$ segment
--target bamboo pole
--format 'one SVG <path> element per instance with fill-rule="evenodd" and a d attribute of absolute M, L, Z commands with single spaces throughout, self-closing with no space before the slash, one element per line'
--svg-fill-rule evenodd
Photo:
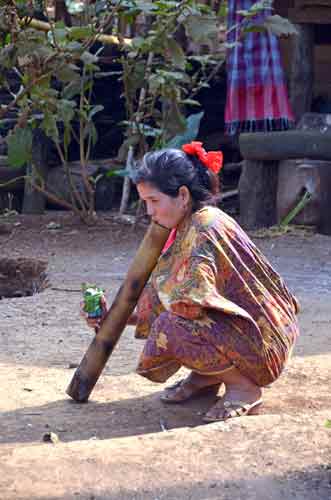
<path fill-rule="evenodd" d="M 96 35 L 96 40 L 106 45 L 118 45 L 122 44 L 127 46 L 131 46 L 132 42 L 131 38 L 123 38 L 120 42 L 119 38 L 113 35 L 101 34 Z M 29 20 L 29 26 L 37 30 L 46 32 L 51 31 L 51 26 L 49 23 L 35 19 Z M 67 27 L 69 34 L 71 28 Z"/>
<path fill-rule="evenodd" d="M 146 283 L 157 262 L 163 247 L 169 234 L 169 230 L 152 222 L 132 262 L 125 279 L 113 302 L 107 315 L 98 333 L 94 338 L 73 377 L 66 391 L 68 395 L 78 402 L 86 402 L 115 346 L 119 339 Z"/>

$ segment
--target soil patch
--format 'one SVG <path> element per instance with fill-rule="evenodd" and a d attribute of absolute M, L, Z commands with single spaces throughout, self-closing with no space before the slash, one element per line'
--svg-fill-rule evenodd
<path fill-rule="evenodd" d="M 52 212 L 40 217 L 15 216 L 6 220 L 12 230 L 0 235 L 1 257 L 26 257 L 48 261 L 49 288 L 35 296 L 0 300 L 0 397 L 1 405 L 0 428 L 0 500 L 63 499 L 109 500 L 116 499 L 199 499 L 326 500 L 331 498 L 331 430 L 324 425 L 331 416 L 330 376 L 331 372 L 331 237 L 295 231 L 287 235 L 255 239 L 258 245 L 284 277 L 303 305 L 300 317 L 301 335 L 292 360 L 282 377 L 265 392 L 265 403 L 259 415 L 211 425 L 202 425 L 201 416 L 214 401 L 207 397 L 179 406 L 163 405 L 158 398 L 163 387 L 138 377 L 134 371 L 143 342 L 133 339 L 133 328 L 127 327 L 93 392 L 89 404 L 78 404 L 66 397 L 65 390 L 72 377 L 74 368 L 81 360 L 92 338 L 79 313 L 81 282 L 91 282 L 106 288 L 110 300 L 116 293 L 146 229 L 146 225 L 132 225 L 129 219 L 118 220 L 114 214 L 101 214 L 94 227 L 86 227 L 68 213 Z M 55 433 L 59 442 L 43 442 L 45 433 Z M 183 376 L 184 369 L 172 381 Z"/>

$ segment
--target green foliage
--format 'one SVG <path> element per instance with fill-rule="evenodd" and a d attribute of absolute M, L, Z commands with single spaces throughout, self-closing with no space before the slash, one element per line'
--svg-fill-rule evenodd
<path fill-rule="evenodd" d="M 217 15 L 219 17 L 224 18 L 226 17 L 228 12 L 228 8 L 227 1 L 225 0 L 220 2 L 219 9 Z"/>
<path fill-rule="evenodd" d="M 178 34 L 185 32 L 188 41 L 199 45 L 216 41 L 218 22 L 215 12 L 207 6 L 199 2 L 191 0 L 178 1 L 134 2 L 134 12 L 129 10 L 134 16 L 147 11 L 151 16 L 151 22 L 144 36 L 135 37 L 129 50 L 124 50 L 122 58 L 124 93 L 128 115 L 126 135 L 127 139 L 121 151 L 125 152 L 130 145 L 138 146 L 140 154 L 150 147 L 155 148 L 164 146 L 175 136 L 184 134 L 186 130 L 186 105 L 199 105 L 193 98 L 200 88 L 207 85 L 208 76 L 220 62 L 217 58 L 207 58 L 194 61 L 181 44 Z M 155 132 L 155 140 L 151 142 L 151 127 Z"/>
<path fill-rule="evenodd" d="M 166 41 L 166 48 L 168 56 L 172 61 L 174 66 L 180 69 L 181 70 L 185 70 L 186 64 L 186 57 L 184 52 L 180 45 L 172 38 L 168 38 Z"/>
<path fill-rule="evenodd" d="M 45 13 L 48 0 L 17 1 L 0 0 L 0 85 L 8 91 L 13 100 L 8 105 L 0 107 L 0 121 L 12 110 L 18 110 L 18 125 L 7 138 L 9 162 L 16 168 L 30 162 L 33 128 L 39 126 L 53 142 L 65 169 L 70 190 L 72 208 L 85 220 L 94 213 L 94 182 L 89 178 L 86 168 L 92 149 L 98 138 L 94 120 L 103 109 L 101 105 L 93 106 L 91 101 L 95 79 L 110 75 L 117 76 L 122 83 L 127 119 L 119 125 L 125 129 L 125 140 L 119 152 L 119 159 L 125 160 L 129 146 L 134 147 L 136 156 L 140 156 L 148 149 L 181 144 L 197 137 L 202 113 L 197 113 L 186 118 L 187 106 L 198 106 L 195 96 L 201 88 L 208 86 L 209 79 L 223 62 L 222 57 L 206 53 L 206 47 L 218 44 L 217 37 L 219 19 L 213 9 L 198 0 L 97 0 L 93 3 L 73 0 L 65 0 L 69 12 L 78 17 L 72 28 L 61 22 L 50 21 L 50 29 L 46 34 L 33 18 L 34 9 Z M 293 32 L 291 25 L 278 16 L 272 16 L 260 25 L 254 21 L 254 16 L 273 2 L 264 0 L 258 2 L 248 11 L 243 11 L 243 30 L 266 29 L 279 34 L 289 34 Z M 96 54 L 92 49 L 101 34 L 105 41 L 106 33 L 110 33 L 118 39 L 118 54 L 113 60 L 121 69 L 105 73 L 101 71 L 99 65 L 100 49 Z M 81 171 L 85 191 L 82 195 L 76 189 L 67 163 L 68 149 L 72 139 L 79 143 Z M 145 26 L 128 44 L 123 37 L 124 32 L 144 16 Z M 20 80 L 19 90 L 12 89 L 8 73 L 9 69 L 14 71 Z M 190 44 L 203 46 L 200 52 L 189 55 L 185 47 Z M 222 19 L 226 13 L 226 1 L 221 1 L 218 14 Z M 183 33 L 187 43 L 183 43 Z"/>
<path fill-rule="evenodd" d="M 258 14 L 266 9 L 273 10 L 273 0 L 261 0 L 252 5 L 249 10 L 238 10 L 238 13 L 242 15 L 246 22 L 243 23 L 243 33 L 268 31 L 270 33 L 280 37 L 285 36 L 285 37 L 289 36 L 296 35 L 297 31 L 295 27 L 289 20 L 278 15 L 272 15 L 259 19 Z"/>
<path fill-rule="evenodd" d="M 297 31 L 293 24 L 289 20 L 282 17 L 278 15 L 274 15 L 267 18 L 264 23 L 264 27 L 270 32 L 277 36 L 284 36 L 297 35 Z"/>
<path fill-rule="evenodd" d="M 76 14 L 80 14 L 84 12 L 86 8 L 86 3 L 82 1 L 70 0 L 65 0 L 65 2 L 67 9 L 69 13 L 74 15 Z"/>
<path fill-rule="evenodd" d="M 238 10 L 237 12 L 244 17 L 249 18 L 253 18 L 258 14 L 265 9 L 272 9 L 273 7 L 273 0 L 264 0 L 256 2 L 252 5 L 250 9 L 246 10 Z"/>
<path fill-rule="evenodd" d="M 213 16 L 205 16 L 189 15 L 186 20 L 186 32 L 189 38 L 191 38 L 194 42 L 199 43 L 208 43 L 209 39 L 217 36 L 217 26 Z"/>
<path fill-rule="evenodd" d="M 86 169 L 92 146 L 97 142 L 97 135 L 94 123 L 95 116 L 102 110 L 103 106 L 92 106 L 91 99 L 95 75 L 101 72 L 98 65 L 99 56 L 90 50 L 96 37 L 98 19 L 90 15 L 86 16 L 85 25 L 69 28 L 62 22 L 50 23 L 50 30 L 46 33 L 38 29 L 38 22 L 30 22 L 33 12 L 27 2 L 11 2 L 3 1 L 0 8 L 0 84 L 10 92 L 13 98 L 10 104 L 0 109 L 0 119 L 13 109 L 18 111 L 18 124 L 7 138 L 9 163 L 14 167 L 20 167 L 31 161 L 32 136 L 32 128 L 38 126 L 54 143 L 67 174 L 67 181 L 71 195 L 71 206 L 84 220 L 90 219 L 94 211 L 94 185 L 90 182 Z M 76 190 L 70 171 L 67 167 L 68 148 L 73 139 L 78 141 L 82 168 L 81 173 L 86 192 L 82 194 Z M 20 81 L 19 91 L 15 94 L 11 88 L 10 80 L 7 80 L 8 70 L 14 70 Z M 44 2 L 39 2 L 37 7 L 40 12 L 44 7 Z M 74 133 L 74 125 L 79 127 L 79 133 Z"/>
<path fill-rule="evenodd" d="M 187 117 L 186 122 L 185 132 L 172 138 L 164 147 L 171 148 L 181 148 L 181 146 L 185 144 L 195 140 L 198 136 L 201 119 L 204 117 L 204 111 L 199 113 L 193 114 Z"/>
<path fill-rule="evenodd" d="M 185 119 L 185 128 L 184 133 L 174 136 L 168 143 L 164 144 L 160 143 L 160 139 L 162 135 L 162 130 L 146 126 L 144 130 L 144 135 L 155 138 L 154 147 L 157 148 L 175 148 L 179 149 L 183 145 L 190 142 L 195 140 L 198 136 L 201 119 L 203 118 L 204 112 L 194 114 L 190 115 Z M 106 173 L 106 177 L 110 177 L 117 176 L 127 177 L 131 175 L 131 170 L 127 168 L 119 169 L 111 169 Z"/>
<path fill-rule="evenodd" d="M 10 165 L 16 168 L 19 168 L 23 166 L 31 160 L 32 148 L 32 132 L 30 127 L 26 127 L 24 128 L 17 128 L 7 137 L 8 155 L 8 161 Z"/>

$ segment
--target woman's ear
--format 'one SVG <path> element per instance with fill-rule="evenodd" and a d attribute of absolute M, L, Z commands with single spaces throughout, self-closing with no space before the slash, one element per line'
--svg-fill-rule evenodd
<path fill-rule="evenodd" d="M 185 207 L 188 207 L 191 202 L 191 195 L 189 189 L 188 190 L 187 186 L 181 186 L 179 189 L 179 196 Z"/>

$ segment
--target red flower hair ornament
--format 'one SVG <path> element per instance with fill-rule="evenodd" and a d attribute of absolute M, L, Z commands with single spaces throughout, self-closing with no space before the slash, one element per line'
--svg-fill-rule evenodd
<path fill-rule="evenodd" d="M 182 146 L 182 150 L 189 155 L 197 156 L 203 165 L 214 173 L 217 174 L 223 166 L 223 155 L 221 151 L 214 151 L 206 152 L 202 146 L 202 142 L 194 141 L 189 144 L 185 144 Z"/>

